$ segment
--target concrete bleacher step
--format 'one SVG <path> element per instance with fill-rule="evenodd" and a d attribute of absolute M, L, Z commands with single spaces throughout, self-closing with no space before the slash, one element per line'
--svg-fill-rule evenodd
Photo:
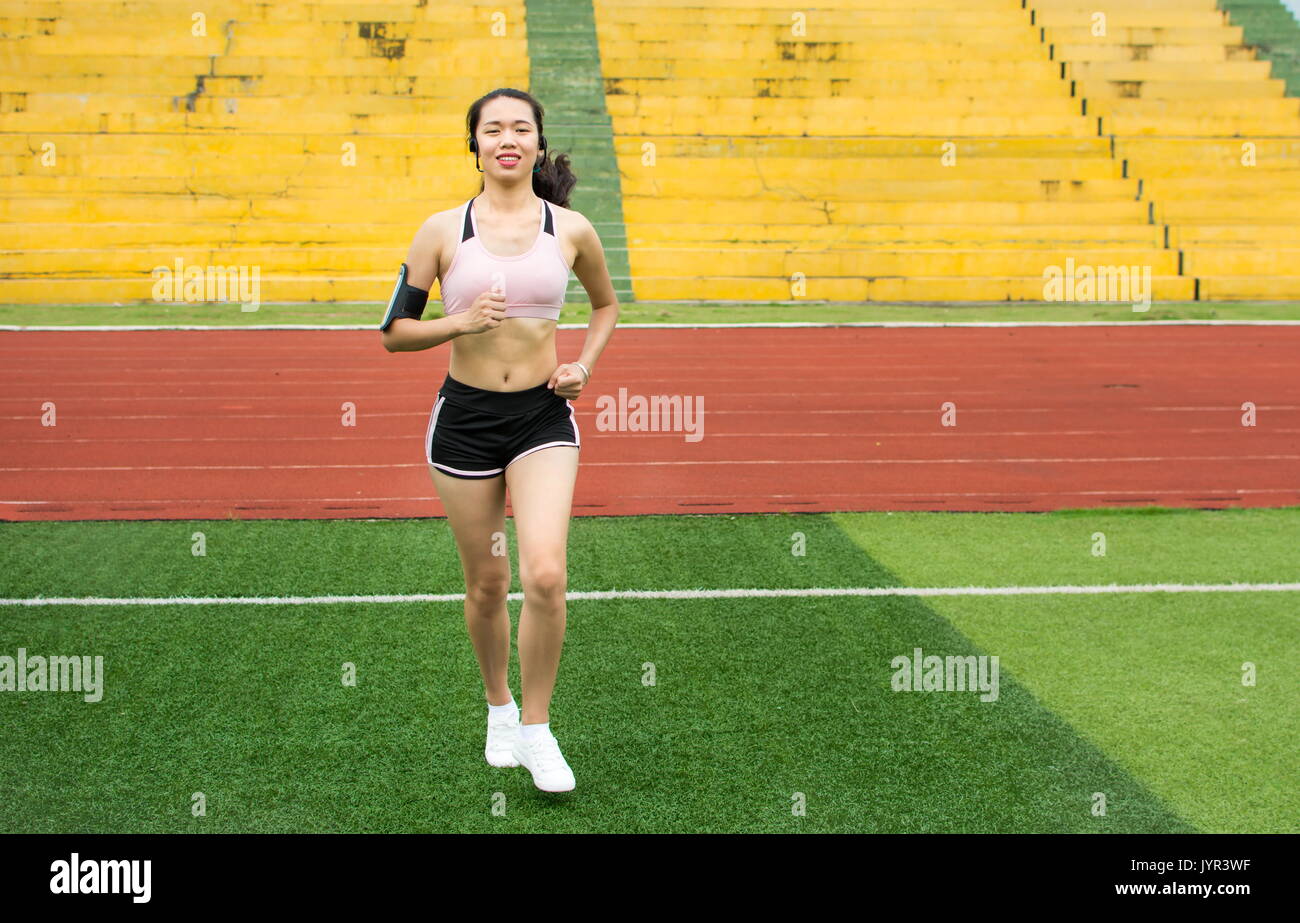
<path fill-rule="evenodd" d="M 945 303 L 971 301 L 1045 301 L 1043 276 L 1011 278 L 985 278 L 925 277 L 836 279 L 821 278 L 809 280 L 805 292 L 796 299 L 792 299 L 790 281 L 782 278 L 726 277 L 711 276 L 690 280 L 694 298 L 714 300 L 806 300 Z M 1151 276 L 1151 299 L 1156 300 L 1193 300 L 1196 281 L 1184 276 L 1158 277 Z M 638 286 L 644 300 L 676 300 L 681 285 L 673 278 L 641 278 L 638 273 Z"/>
<path fill-rule="evenodd" d="M 1262 229 L 1254 222 L 1236 223 L 1222 223 L 1218 221 L 1209 221 L 1202 223 L 1188 221 L 1169 227 L 1170 246 L 1191 248 L 1196 246 L 1248 248 L 1257 248 L 1265 240 L 1276 246 L 1300 250 L 1300 224 L 1274 224 Z"/>
<path fill-rule="evenodd" d="M 1294 273 L 1283 276 L 1220 276 L 1198 277 L 1197 297 L 1204 301 L 1281 300 L 1295 301 L 1300 298 L 1300 283 Z"/>
<path fill-rule="evenodd" d="M 1222 14 L 1216 9 L 1184 9 L 1178 8 L 1144 9 L 1137 5 L 1109 8 L 1105 10 L 1107 31 L 1137 28 L 1168 29 L 1212 29 L 1223 24 Z M 1034 0 L 1035 13 L 1033 23 L 1044 29 L 1075 28 L 1091 28 L 1096 4 L 1082 4 L 1073 9 L 1044 7 L 1038 0 Z"/>
<path fill-rule="evenodd" d="M 1163 245 L 1163 227 L 1147 224 L 973 224 L 931 223 L 839 225 L 780 224 L 697 224 L 684 231 L 678 222 L 638 225 L 638 234 L 629 241 L 635 248 L 661 246 L 666 239 L 681 247 L 705 249 L 736 245 L 740 241 L 761 240 L 773 246 L 851 246 L 864 250 L 905 246 L 932 249 L 941 247 L 1042 249 L 1062 246 L 1151 247 Z M 313 246 L 354 246 L 389 243 L 404 225 L 398 222 L 359 224 L 341 221 L 304 227 L 301 223 L 268 221 L 150 222 L 131 220 L 88 225 L 78 222 L 46 222 L 37 228 L 18 222 L 0 222 L 0 249 L 18 250 L 39 240 L 52 248 L 73 239 L 84 249 L 151 246 L 162 240 L 175 247 L 208 245 L 216 250 L 245 245 L 299 246 L 308 231 Z M 1238 225 L 1213 225 L 1199 232 L 1209 241 L 1236 240 Z M 603 221 L 591 219 L 609 252 L 619 231 Z"/>
<path fill-rule="evenodd" d="M 1164 199 L 1154 202 L 1155 220 L 1174 224 L 1190 221 L 1205 221 L 1212 219 L 1251 221 L 1258 225 L 1291 224 L 1295 222 L 1295 216 L 1300 214 L 1300 193 L 1293 193 L 1289 196 L 1283 194 L 1274 196 L 1267 200 L 1268 208 L 1261 209 L 1261 200 L 1236 200 L 1224 198 L 1178 199 Z"/>
<path fill-rule="evenodd" d="M 1189 99 L 1153 99 L 1106 97 L 1088 99 L 1088 113 L 1103 116 L 1113 116 L 1148 122 L 1159 128 L 1180 122 L 1237 120 L 1242 114 L 1243 99 L 1223 96 L 1215 98 Z M 1250 97 L 1248 118 L 1265 125 L 1277 120 L 1300 120 L 1300 99 L 1292 97 Z"/>
<path fill-rule="evenodd" d="M 1253 61 L 1257 58 L 1254 49 L 1244 46 L 1236 46 L 1219 43 L 1155 44 L 1099 44 L 1094 42 L 1053 44 L 1053 58 L 1075 62 L 1190 62 Z"/>
<path fill-rule="evenodd" d="M 1093 135 L 1073 137 L 1022 135 L 1010 136 L 969 136 L 945 139 L 926 136 L 879 135 L 827 136 L 746 135 L 742 138 L 710 132 L 688 135 L 666 133 L 666 126 L 660 126 L 658 131 L 642 136 L 614 136 L 615 149 L 621 159 L 642 158 L 647 144 L 652 145 L 660 161 L 684 157 L 714 158 L 735 156 L 740 143 L 744 144 L 743 152 L 746 156 L 769 158 L 798 158 L 819 163 L 831 159 L 923 158 L 936 163 L 946 151 L 945 142 L 951 142 L 959 163 L 971 163 L 973 159 L 1010 158 L 1032 165 L 1039 158 L 1094 158 L 1104 160 L 1111 158 L 1111 140 Z"/>
<path fill-rule="evenodd" d="M 1207 62 L 1078 61 L 1062 60 L 1059 65 L 1064 79 L 1079 81 L 1098 80 L 1110 81 L 1141 82 L 1147 80 L 1170 81 L 1209 80 L 1222 81 L 1257 81 L 1271 77 L 1271 63 L 1266 60 L 1242 60 Z"/>
<path fill-rule="evenodd" d="M 1300 170 L 1278 170 L 1243 174 L 1241 170 L 1235 175 L 1225 175 L 1215 178 L 1215 192 L 1238 200 L 1251 197 L 1258 199 L 1265 211 L 1269 210 L 1265 203 L 1279 196 L 1292 199 L 1300 194 Z M 1204 192 L 1207 186 L 1203 172 L 1199 176 L 1173 177 L 1157 177 L 1144 180 L 1144 188 L 1152 198 L 1168 197 L 1178 199 L 1193 198 Z"/>
<path fill-rule="evenodd" d="M 1244 32 L 1241 26 L 1228 27 L 1218 26 L 1207 27 L 1177 28 L 1138 26 L 1118 26 L 1107 22 L 1107 37 L 1124 46 L 1150 46 L 1158 43 L 1174 45 L 1205 45 L 1226 39 L 1234 43 L 1241 43 L 1244 39 Z M 1078 46 L 1093 44 L 1097 38 L 1090 24 L 1073 26 L 1042 26 L 1041 38 L 1045 43 L 1055 46 L 1073 45 Z"/>
<path fill-rule="evenodd" d="M 269 117 L 258 113 L 240 113 L 236 103 L 235 112 L 207 107 L 210 111 L 129 112 L 96 114 L 61 114 L 20 112 L 0 113 L 0 133 L 32 133 L 71 134 L 87 131 L 87 121 L 92 121 L 102 133 L 117 135 L 135 135 L 161 133 L 192 136 L 203 132 L 237 134 L 249 136 L 267 133 Z M 319 113 L 311 112 L 276 118 L 272 135 L 307 134 L 343 136 L 395 135 L 418 136 L 431 132 L 430 116 L 403 114 L 374 115 L 347 113 Z"/>
<path fill-rule="evenodd" d="M 1177 100 L 1233 100 L 1240 104 L 1244 100 L 1250 100 L 1252 104 L 1259 99 L 1283 97 L 1286 92 L 1286 84 L 1282 79 L 1271 78 L 1255 81 L 1225 81 L 1203 80 L 1172 81 L 1162 80 L 1127 81 L 1105 80 L 1075 80 L 1074 92 L 1078 97 L 1087 98 L 1090 104 L 1109 98 Z"/>
<path fill-rule="evenodd" d="M 1300 157 L 1300 137 L 1263 137 L 1258 138 L 1230 137 L 1206 138 L 1116 137 L 1114 141 L 1116 156 L 1142 161 L 1146 170 L 1154 175 L 1165 175 L 1159 171 L 1190 164 L 1196 171 L 1211 172 L 1224 167 L 1241 168 L 1247 144 L 1254 149 L 1255 166 L 1247 168 L 1254 170 L 1277 168 L 1291 169 Z"/>
<path fill-rule="evenodd" d="M 783 178 L 729 173 L 715 182 L 717 209 L 730 210 L 729 199 L 763 200 L 814 199 L 838 212 L 840 203 L 863 203 L 871 207 L 884 203 L 905 202 L 967 203 L 976 202 L 1014 203 L 1055 202 L 1085 203 L 1138 201 L 1138 180 L 1130 178 L 1074 179 L 1026 179 L 964 177 L 919 179 L 864 178 L 839 175 L 834 166 L 822 174 Z M 652 196 L 681 201 L 688 200 L 696 180 L 690 176 L 670 177 L 650 173 L 624 179 L 626 196 Z"/>
<path fill-rule="evenodd" d="M 854 99 L 910 97 L 932 99 L 941 94 L 958 98 L 997 97 L 1016 94 L 1032 98 L 1057 98 L 1061 96 L 1060 78 L 1055 72 L 1045 76 L 1040 71 L 1039 76 L 1020 79 L 995 78 L 980 79 L 958 76 L 925 78 L 902 75 L 875 78 L 853 77 L 838 79 L 829 77 L 797 76 L 783 79 L 765 75 L 701 78 L 677 78 L 641 76 L 605 77 L 604 84 L 611 98 L 623 96 L 664 97 L 671 81 L 671 89 L 684 96 L 697 97 L 710 95 L 764 97 L 778 89 L 786 99 L 816 100 L 839 97 Z"/>
<path fill-rule="evenodd" d="M 1105 266 L 1113 265 L 1150 267 L 1152 273 L 1165 277 L 1179 274 L 1179 253 L 1163 248 L 1082 248 L 1007 249 L 911 248 L 905 251 L 865 250 L 856 247 L 778 250 L 771 247 L 730 247 L 724 252 L 706 253 L 675 248 L 636 248 L 632 256 L 639 275 L 668 278 L 675 272 L 699 278 L 715 273 L 723 276 L 770 275 L 789 278 L 795 272 L 822 279 L 862 276 L 1002 277 L 1039 275 L 1049 266 L 1064 267 L 1068 258 L 1076 265 Z M 1215 266 L 1221 274 L 1231 273 L 1229 260 Z M 1260 266 L 1272 266 L 1273 262 L 1260 258 Z M 1276 275 L 1275 269 L 1257 270 Z"/>
<path fill-rule="evenodd" d="M 1300 247 L 1248 248 L 1213 248 L 1203 246 L 1187 246 L 1184 256 L 1184 272 L 1199 276 L 1283 276 L 1295 274 L 1296 267 L 1300 265 Z"/>
<path fill-rule="evenodd" d="M 908 223 L 995 224 L 1022 222 L 1035 224 L 1072 223 L 1114 224 L 1126 221 L 1146 223 L 1147 205 L 1138 201 L 1048 202 L 936 201 L 926 202 L 883 202 L 845 201 L 838 203 L 832 213 L 822 201 L 770 201 L 737 199 L 728 201 L 724 208 L 715 202 L 702 202 L 694 199 L 651 196 L 626 196 L 625 207 L 635 211 L 639 221 L 664 223 L 676 219 L 696 224 L 708 221 L 723 223 L 766 224 L 780 219 L 814 225 L 832 222 L 839 225 L 888 224 Z"/>
<path fill-rule="evenodd" d="M 1141 115 L 1114 114 L 1098 117 L 1101 132 L 1118 136 L 1143 135 L 1153 137 L 1172 135 L 1190 137 L 1211 137 L 1229 135 L 1244 137 L 1258 136 L 1263 137 L 1280 134 L 1300 134 L 1300 125 L 1279 125 L 1280 119 L 1247 115 L 1194 118 L 1166 118 L 1157 123 L 1144 119 Z"/>

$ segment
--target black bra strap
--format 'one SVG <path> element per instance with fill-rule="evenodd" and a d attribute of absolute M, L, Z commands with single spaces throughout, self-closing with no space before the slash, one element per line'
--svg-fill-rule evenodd
<path fill-rule="evenodd" d="M 462 241 L 466 240 L 473 236 L 473 227 L 470 212 L 473 206 L 473 198 L 468 203 L 465 212 L 464 223 L 462 237 Z"/>
<path fill-rule="evenodd" d="M 472 209 L 474 199 L 470 199 L 466 207 L 462 235 L 462 241 L 467 240 L 475 235 L 470 213 Z M 545 214 L 543 231 L 557 237 L 554 228 L 553 214 L 548 202 L 543 200 Z"/>

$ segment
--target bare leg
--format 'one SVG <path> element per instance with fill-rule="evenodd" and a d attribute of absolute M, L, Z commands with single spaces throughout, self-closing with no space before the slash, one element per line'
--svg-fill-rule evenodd
<path fill-rule="evenodd" d="M 520 574 L 524 597 L 518 633 L 523 702 L 521 724 L 537 724 L 549 722 L 549 708 L 556 680 L 566 626 L 567 540 L 573 493 L 577 473 L 579 448 L 555 446 L 533 452 L 508 465 L 505 472 L 517 532 Z"/>
<path fill-rule="evenodd" d="M 486 479 L 463 479 L 450 476 L 430 466 L 431 474 L 457 543 L 466 585 L 465 622 L 482 674 L 487 701 L 492 705 L 507 705 L 511 697 L 507 683 L 511 628 L 506 604 L 510 581 L 510 561 L 505 539 L 505 483 L 502 476 Z"/>

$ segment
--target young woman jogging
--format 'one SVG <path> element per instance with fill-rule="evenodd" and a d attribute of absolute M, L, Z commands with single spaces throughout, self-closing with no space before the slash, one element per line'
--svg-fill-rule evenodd
<path fill-rule="evenodd" d="M 620 315 L 599 238 L 588 219 L 567 207 L 575 180 L 565 155 L 547 161 L 542 106 L 526 92 L 503 87 L 473 102 L 466 115 L 470 146 L 483 179 L 480 193 L 459 207 L 432 215 L 416 233 L 381 326 L 384 347 L 390 351 L 421 350 L 452 342 L 449 371 L 431 411 L 426 434 L 426 461 L 456 540 L 466 585 L 465 620 L 483 678 L 488 707 L 486 759 L 493 766 L 525 766 L 543 791 L 570 791 L 575 779 L 551 729 L 549 712 L 566 628 L 567 536 L 581 440 L 572 404 L 588 383 Z M 507 684 L 511 632 L 506 603 L 511 577 L 509 556 L 497 538 L 505 533 L 505 493 L 511 496 L 524 598 L 518 633 L 523 709 L 521 716 Z M 558 363 L 554 336 L 571 269 L 584 286 L 594 308 L 581 353 L 574 361 Z M 421 320 L 433 279 L 439 280 L 446 317 Z"/>

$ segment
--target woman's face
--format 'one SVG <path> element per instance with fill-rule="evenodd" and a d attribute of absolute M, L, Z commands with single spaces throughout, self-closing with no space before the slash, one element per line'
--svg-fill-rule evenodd
<path fill-rule="evenodd" d="M 531 106 L 524 101 L 508 97 L 496 97 L 485 104 L 481 111 L 476 133 L 482 166 L 485 172 L 500 178 L 531 173 L 538 159 L 538 135 Z"/>

